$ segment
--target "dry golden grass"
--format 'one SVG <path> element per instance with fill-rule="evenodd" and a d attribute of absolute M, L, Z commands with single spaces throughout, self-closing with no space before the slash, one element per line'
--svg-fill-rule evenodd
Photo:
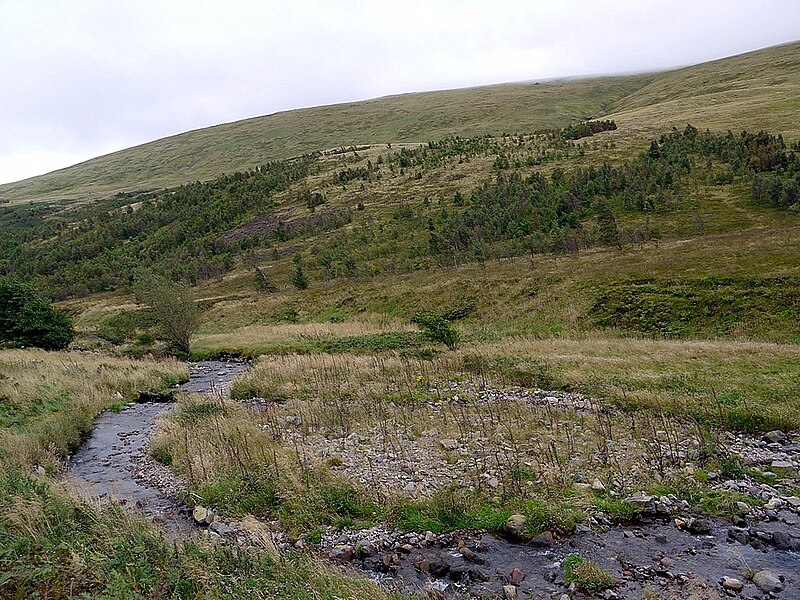
<path fill-rule="evenodd" d="M 187 377 L 186 366 L 174 360 L 154 360 L 134 361 L 94 354 L 48 352 L 33 350 L 1 350 L 0 356 L 0 469 L 21 468 L 36 464 L 55 470 L 64 454 L 76 448 L 82 436 L 91 429 L 94 418 L 103 409 L 135 398 L 138 390 L 167 388 L 176 382 Z"/>

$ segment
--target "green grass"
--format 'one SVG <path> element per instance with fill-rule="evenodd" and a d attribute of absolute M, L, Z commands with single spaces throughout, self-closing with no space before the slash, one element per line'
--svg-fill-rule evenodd
<path fill-rule="evenodd" d="M 501 533 L 506 520 L 513 514 L 520 513 L 526 517 L 528 534 L 531 538 L 547 530 L 560 536 L 570 534 L 576 524 L 585 520 L 585 515 L 581 508 L 567 500 L 547 499 L 523 499 L 512 497 L 501 499 L 493 499 L 477 494 L 471 494 L 463 490 L 449 489 L 438 492 L 430 499 L 413 502 L 403 502 L 389 508 L 387 519 L 401 530 L 444 532 L 468 528 L 485 530 Z"/>
<path fill-rule="evenodd" d="M 0 480 L 0 562 L 3 574 L 0 578 L 0 596 L 7 598 L 173 598 L 177 599 L 212 598 L 323 598 L 332 600 L 340 597 L 389 598 L 388 594 L 365 580 L 350 579 L 301 555 L 281 556 L 265 547 L 236 547 L 193 541 L 175 543 L 158 534 L 149 523 L 117 507 L 102 511 L 56 492 L 48 485 L 23 476 L 11 475 Z"/>

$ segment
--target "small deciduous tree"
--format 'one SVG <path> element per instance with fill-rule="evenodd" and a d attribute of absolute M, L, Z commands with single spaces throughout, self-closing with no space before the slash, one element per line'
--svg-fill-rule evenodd
<path fill-rule="evenodd" d="M 32 285 L 12 277 L 0 277 L 0 342 L 17 346 L 32 346 L 50 350 L 65 349 L 74 338 L 75 332 L 68 315 L 53 308 L 50 301 L 40 295 Z"/>
<path fill-rule="evenodd" d="M 456 350 L 460 337 L 459 332 L 452 326 L 450 322 L 440 315 L 430 311 L 417 312 L 410 320 L 422 329 L 426 338 L 432 341 L 445 344 L 451 350 Z"/>
<path fill-rule="evenodd" d="M 200 310 L 192 296 L 191 290 L 185 282 L 174 282 L 164 277 L 148 271 L 137 272 L 134 288 L 137 300 L 149 307 L 158 329 L 158 336 L 166 342 L 171 350 L 187 355 L 190 351 L 190 341 L 200 322 Z"/>

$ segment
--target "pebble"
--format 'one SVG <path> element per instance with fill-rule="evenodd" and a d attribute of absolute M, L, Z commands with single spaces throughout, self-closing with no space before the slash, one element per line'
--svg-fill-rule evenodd
<path fill-rule="evenodd" d="M 727 590 L 738 592 L 742 590 L 745 585 L 738 579 L 726 576 L 723 576 L 721 582 L 722 586 Z"/>

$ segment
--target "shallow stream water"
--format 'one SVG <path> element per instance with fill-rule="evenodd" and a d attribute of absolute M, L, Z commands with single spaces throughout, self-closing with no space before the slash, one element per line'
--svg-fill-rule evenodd
<path fill-rule="evenodd" d="M 157 522 L 163 523 L 167 531 L 183 531 L 192 529 L 185 506 L 177 497 L 183 490 L 183 483 L 167 468 L 149 456 L 149 444 L 158 416 L 174 409 L 174 404 L 167 402 L 144 402 L 128 405 L 118 412 L 106 411 L 98 417 L 91 435 L 69 461 L 70 473 L 69 485 L 89 500 L 101 503 L 111 501 L 132 507 Z M 233 379 L 249 368 L 249 363 L 234 361 L 204 361 L 189 365 L 190 380 L 176 388 L 180 391 L 228 396 Z"/>

